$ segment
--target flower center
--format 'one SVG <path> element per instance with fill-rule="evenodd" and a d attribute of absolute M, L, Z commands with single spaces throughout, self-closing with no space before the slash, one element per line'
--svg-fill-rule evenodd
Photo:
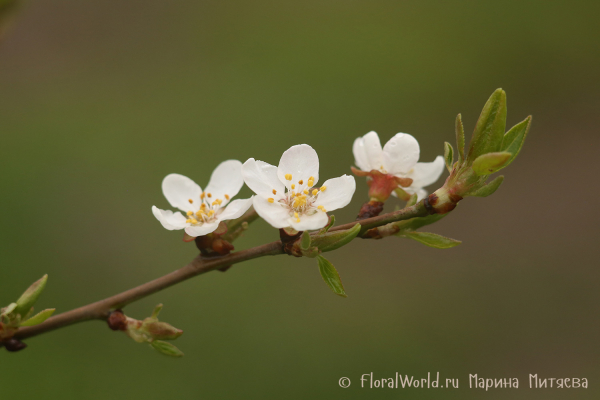
<path fill-rule="evenodd" d="M 324 186 L 317 188 L 313 188 L 314 181 L 314 177 L 310 177 L 306 183 L 302 179 L 297 182 L 297 184 L 291 184 L 289 189 L 286 188 L 283 198 L 279 199 L 277 202 L 283 206 L 288 208 L 290 216 L 296 217 L 296 222 L 300 222 L 300 217 L 304 215 L 312 215 L 318 211 L 316 210 L 326 211 L 322 205 L 317 207 L 313 204 L 317 199 L 320 193 L 328 189 Z M 293 179 L 292 174 L 286 174 L 285 179 L 289 181 Z M 267 198 L 270 203 L 275 203 L 275 198 Z M 273 194 L 276 195 L 277 191 L 273 189 Z"/>
<path fill-rule="evenodd" d="M 201 225 L 205 223 L 216 221 L 216 216 L 222 211 L 221 209 L 222 199 L 214 198 L 211 193 L 202 192 L 199 199 L 189 199 L 188 202 L 192 205 L 197 205 L 193 208 L 198 208 L 198 211 L 190 210 L 186 213 L 187 217 L 186 222 L 192 225 Z M 224 198 L 229 201 L 229 196 L 225 193 Z"/>

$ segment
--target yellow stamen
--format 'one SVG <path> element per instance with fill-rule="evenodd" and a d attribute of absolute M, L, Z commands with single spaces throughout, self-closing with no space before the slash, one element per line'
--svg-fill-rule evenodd
<path fill-rule="evenodd" d="M 227 194 L 224 195 L 224 196 L 226 200 L 229 200 L 230 198 L 231 197 Z"/>
<path fill-rule="evenodd" d="M 286 180 L 291 181 L 292 179 L 292 175 L 290 174 L 286 174 L 285 177 Z"/>
<path fill-rule="evenodd" d="M 274 199 L 272 198 L 268 198 L 268 202 L 270 203 L 274 203 Z"/>
<path fill-rule="evenodd" d="M 200 196 L 201 199 L 204 199 L 206 195 L 205 194 L 203 191 Z"/>
<path fill-rule="evenodd" d="M 191 205 L 193 202 L 193 201 L 194 200 L 190 199 L 188 200 Z"/>
<path fill-rule="evenodd" d="M 275 189 L 274 190 L 273 188 L 272 192 L 275 196 L 277 192 Z"/>
<path fill-rule="evenodd" d="M 203 209 L 207 207 L 206 204 L 207 203 L 202 203 L 201 205 L 201 209 L 202 207 Z"/>
<path fill-rule="evenodd" d="M 318 191 L 318 189 L 313 189 L 312 191 L 312 195 L 315 196 L 317 195 Z"/>
<path fill-rule="evenodd" d="M 299 223 L 300 222 L 300 218 L 297 218 L 296 221 L 296 223 Z"/>
<path fill-rule="evenodd" d="M 303 184 L 303 180 L 299 180 L 298 182 L 301 186 Z"/>
<path fill-rule="evenodd" d="M 326 186 L 322 186 L 320 189 L 320 191 L 324 191 L 328 188 Z"/>
<path fill-rule="evenodd" d="M 212 196 L 212 194 L 211 193 L 207 193 L 208 198 L 211 198 Z"/>
<path fill-rule="evenodd" d="M 213 210 L 209 210 L 209 211 L 208 215 L 211 216 L 216 212 Z"/>
<path fill-rule="evenodd" d="M 295 189 L 295 184 L 292 184 L 291 187 L 291 189 Z"/>
<path fill-rule="evenodd" d="M 306 189 L 302 192 L 306 195 L 308 195 L 308 190 Z"/>
<path fill-rule="evenodd" d="M 299 208 L 305 205 L 306 205 L 306 196 L 302 195 L 299 195 L 294 198 L 292 205 L 293 208 Z"/>
<path fill-rule="evenodd" d="M 204 212 L 200 210 L 201 211 L 196 212 L 196 216 L 200 218 L 201 218 L 204 213 Z"/>
<path fill-rule="evenodd" d="M 319 205 L 317 208 L 322 211 L 325 212 L 326 212 L 325 208 L 323 207 L 325 206 Z"/>
<path fill-rule="evenodd" d="M 297 212 L 294 212 L 294 216 L 295 218 L 299 218 L 299 216 Z"/>
<path fill-rule="evenodd" d="M 195 219 L 192 219 L 191 222 L 192 224 L 196 224 L 199 222 Z"/>
<path fill-rule="evenodd" d="M 188 211 L 187 214 L 189 216 L 193 214 L 193 211 Z"/>
<path fill-rule="evenodd" d="M 191 223 L 192 220 L 190 219 L 186 219 L 186 223 Z"/>

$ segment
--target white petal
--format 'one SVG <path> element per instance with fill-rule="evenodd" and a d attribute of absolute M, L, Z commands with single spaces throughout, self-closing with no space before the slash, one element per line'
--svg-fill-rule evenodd
<path fill-rule="evenodd" d="M 272 203 L 268 202 L 267 199 L 261 196 L 255 196 L 253 199 L 254 208 L 261 218 L 274 227 L 279 229 L 289 227 L 290 225 L 289 220 L 290 216 L 290 212 L 288 208 L 276 202 Z"/>
<path fill-rule="evenodd" d="M 318 183 L 319 163 L 318 155 L 311 146 L 304 144 L 293 146 L 284 152 L 280 160 L 277 172 L 278 178 L 282 182 L 291 190 L 291 184 L 298 184 L 298 180 L 303 180 L 305 186 L 310 177 L 314 177 L 314 184 Z M 286 180 L 285 176 L 289 174 L 293 177 L 291 181 Z"/>
<path fill-rule="evenodd" d="M 190 211 L 197 211 L 201 203 L 200 198 L 202 191 L 199 185 L 198 185 L 193 181 L 191 179 L 179 174 L 170 174 L 165 177 L 162 183 L 163 194 L 171 205 L 185 212 Z M 188 202 L 192 199 L 192 203 Z"/>
<path fill-rule="evenodd" d="M 373 170 L 373 169 L 378 170 L 382 167 L 383 163 L 383 151 L 381 145 L 380 140 L 376 132 L 372 131 L 363 136 L 363 140 L 365 151 L 367 158 L 369 166 L 368 171 Z"/>
<path fill-rule="evenodd" d="M 353 152 L 355 160 L 355 164 L 363 171 L 370 171 L 371 169 L 364 144 L 364 140 L 361 136 L 354 141 L 353 148 Z"/>
<path fill-rule="evenodd" d="M 253 201 L 253 197 L 246 199 L 238 199 L 231 202 L 221 213 L 217 215 L 217 220 L 229 220 L 238 218 L 244 214 L 252 205 Z"/>
<path fill-rule="evenodd" d="M 197 237 L 206 235 L 216 230 L 219 224 L 219 221 L 216 221 L 208 223 L 204 223 L 200 225 L 188 226 L 185 228 L 185 232 L 190 236 Z"/>
<path fill-rule="evenodd" d="M 152 210 L 155 217 L 159 220 L 163 227 L 169 230 L 176 230 L 183 229 L 186 225 L 186 218 L 179 212 L 174 213 L 173 211 L 169 210 L 162 210 L 153 205 Z"/>
<path fill-rule="evenodd" d="M 276 167 L 267 163 L 250 158 L 246 161 L 242 167 L 242 172 L 243 178 L 247 186 L 258 195 L 267 198 L 273 198 L 277 200 L 283 197 L 285 187 L 278 177 Z M 277 194 L 272 194 L 274 189 Z"/>
<path fill-rule="evenodd" d="M 386 171 L 391 174 L 406 174 L 412 169 L 419 160 L 420 152 L 419 144 L 413 136 L 403 133 L 398 133 L 387 142 L 383 150 L 383 164 Z"/>
<path fill-rule="evenodd" d="M 226 193 L 231 198 L 237 195 L 244 183 L 241 171 L 242 163 L 237 160 L 228 160 L 219 164 L 213 172 L 209 182 L 205 190 L 206 193 L 211 193 L 211 199 L 220 199 L 223 201 L 222 205 L 225 205 L 229 200 L 225 196 Z"/>
<path fill-rule="evenodd" d="M 327 188 L 325 191 L 319 193 L 317 199 L 314 204 L 317 206 L 322 205 L 326 211 L 332 211 L 344 207 L 349 204 L 356 189 L 356 183 L 354 177 L 347 175 L 342 175 L 344 176 L 327 180 L 323 185 Z"/>
<path fill-rule="evenodd" d="M 406 176 L 414 180 L 410 187 L 417 188 L 421 188 L 432 184 L 438 180 L 442 173 L 445 167 L 445 163 L 442 156 L 437 156 L 433 162 L 427 163 L 417 163 L 415 166 L 413 171 Z"/>
<path fill-rule="evenodd" d="M 289 218 L 289 225 L 296 230 L 299 231 L 315 230 L 323 228 L 327 224 L 329 220 L 327 214 L 319 210 L 315 214 L 309 215 L 302 215 L 300 218 L 300 222 L 296 222 L 296 218 Z"/>

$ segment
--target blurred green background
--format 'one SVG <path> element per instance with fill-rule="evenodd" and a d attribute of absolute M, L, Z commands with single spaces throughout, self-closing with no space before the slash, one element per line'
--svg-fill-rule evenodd
<path fill-rule="evenodd" d="M 165 231 L 149 212 L 152 205 L 168 208 L 159 185 L 167 173 L 183 173 L 205 186 L 213 168 L 223 159 L 252 157 L 276 164 L 283 150 L 299 142 L 313 145 L 320 155 L 322 180 L 349 172 L 353 138 L 375 129 L 384 142 L 397 132 L 409 132 L 419 139 L 423 162 L 443 152 L 443 141 L 453 141 L 454 116 L 460 112 L 470 132 L 486 99 L 498 86 L 507 90 L 510 126 L 533 114 L 532 131 L 519 158 L 505 171 L 506 181 L 492 198 L 468 198 L 447 218 L 428 229 L 464 241 L 457 249 L 437 250 L 398 237 L 376 242 L 360 240 L 328 257 L 340 271 L 349 298 L 335 297 L 322 281 L 314 260 L 277 257 L 260 259 L 199 277 L 126 307 L 127 314 L 143 319 L 159 301 L 166 304 L 161 317 L 186 332 L 176 343 L 187 355 L 181 359 L 166 358 L 97 322 L 79 324 L 27 340 L 28 348 L 18 354 L 0 353 L 1 398 L 92 399 L 158 398 L 209 399 L 409 398 L 414 399 L 598 399 L 599 356 L 598 187 L 600 31 L 598 2 L 584 1 L 314 1 L 49 1 L 30 1 L 18 9 L 0 43 L 0 168 L 2 223 L 0 234 L 0 304 L 7 305 L 44 272 L 51 277 L 38 307 L 55 307 L 61 312 L 101 299 L 175 270 L 196 256 L 195 245 L 181 242 L 182 233 Z M 460 389 L 360 389 L 360 374 L 373 372 L 379 378 L 401 373 L 419 377 L 429 371 L 460 380 Z M 588 378 L 589 389 L 528 389 L 528 373 L 548 378 Z M 520 378 L 520 389 L 469 389 L 468 373 L 488 378 Z M 259 220 L 235 247 L 245 248 L 277 239 L 278 232 Z M 341 221 L 351 221 L 366 198 L 366 183 L 361 179 L 352 205 L 334 214 Z M 353 379 L 350 389 L 337 386 L 341 376 Z"/>

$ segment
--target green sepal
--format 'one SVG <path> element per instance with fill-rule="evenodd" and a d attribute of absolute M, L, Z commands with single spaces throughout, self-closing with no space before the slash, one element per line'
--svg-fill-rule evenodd
<path fill-rule="evenodd" d="M 11 303 L 6 307 L 2 309 L 2 315 L 7 315 L 13 312 L 17 306 L 17 303 Z"/>
<path fill-rule="evenodd" d="M 445 141 L 444 146 L 444 157 L 447 170 L 450 172 L 452 171 L 454 157 L 453 154 L 453 148 L 451 144 Z"/>
<path fill-rule="evenodd" d="M 310 248 L 311 244 L 311 239 L 310 234 L 308 231 L 304 231 L 301 237 L 300 248 L 303 250 L 307 250 Z"/>
<path fill-rule="evenodd" d="M 335 221 L 335 217 L 334 215 L 330 215 L 329 217 L 329 221 L 327 225 L 319 231 L 319 234 L 323 234 L 328 232 L 330 228 L 334 225 Z"/>
<path fill-rule="evenodd" d="M 473 191 L 466 194 L 465 196 L 486 197 L 494 193 L 500 186 L 504 179 L 503 175 L 497 177 L 488 183 L 480 187 Z"/>
<path fill-rule="evenodd" d="M 463 126 L 461 114 L 458 114 L 456 118 L 455 126 L 456 140 L 458 152 L 458 163 L 462 163 L 465 157 L 464 156 L 465 139 L 464 126 Z"/>
<path fill-rule="evenodd" d="M 407 202 L 406 207 L 409 207 L 414 205 L 417 203 L 418 197 L 417 193 L 415 193 L 411 195 Z"/>
<path fill-rule="evenodd" d="M 40 312 L 32 317 L 21 323 L 20 322 L 20 326 L 32 326 L 37 325 L 43 322 L 50 317 L 54 313 L 55 309 L 47 309 Z"/>
<path fill-rule="evenodd" d="M 160 303 L 154 309 L 152 313 L 150 318 L 157 319 L 158 319 L 159 314 L 163 307 L 163 305 L 164 304 Z"/>
<path fill-rule="evenodd" d="M 21 296 L 16 302 L 18 306 L 14 309 L 14 313 L 24 316 L 29 312 L 31 308 L 36 302 L 40 295 L 43 291 L 45 287 L 48 277 L 48 275 L 45 275 L 37 281 L 32 284 Z"/>
<path fill-rule="evenodd" d="M 457 240 L 445 237 L 437 234 L 425 232 L 406 232 L 401 235 L 414 240 L 433 248 L 444 249 L 454 247 L 462 243 L 462 242 Z"/>
<path fill-rule="evenodd" d="M 182 351 L 172 344 L 164 341 L 158 340 L 153 340 L 150 344 L 154 349 L 163 354 L 168 356 L 175 357 L 181 357 L 184 355 Z"/>
<path fill-rule="evenodd" d="M 504 136 L 501 148 L 501 150 L 507 152 L 512 153 L 511 157 L 505 166 L 507 166 L 513 162 L 513 161 L 519 153 L 523 145 L 525 139 L 529 131 L 531 123 L 532 117 L 530 116 L 523 121 L 517 124 L 510 129 Z"/>
<path fill-rule="evenodd" d="M 336 295 L 343 297 L 347 297 L 339 275 L 335 268 L 328 260 L 321 256 L 317 257 L 319 268 L 320 274 L 325 282 Z"/>
<path fill-rule="evenodd" d="M 328 232 L 324 234 L 320 234 L 312 238 L 311 246 L 318 248 L 322 252 L 326 252 L 335 250 L 351 242 L 359 233 L 361 229 L 361 225 L 358 223 L 350 229 L 332 232 Z"/>
<path fill-rule="evenodd" d="M 492 153 L 488 153 L 480 156 L 473 161 L 472 168 L 476 175 L 480 176 L 485 175 L 489 175 L 496 172 L 506 166 L 511 158 L 513 154 L 506 152 L 496 152 Z"/>
<path fill-rule="evenodd" d="M 468 158 L 471 162 L 481 155 L 493 152 L 497 152 L 501 147 L 505 131 L 506 123 L 506 93 L 501 89 L 497 89 L 489 98 L 484 107 L 477 122 L 469 147 Z"/>

